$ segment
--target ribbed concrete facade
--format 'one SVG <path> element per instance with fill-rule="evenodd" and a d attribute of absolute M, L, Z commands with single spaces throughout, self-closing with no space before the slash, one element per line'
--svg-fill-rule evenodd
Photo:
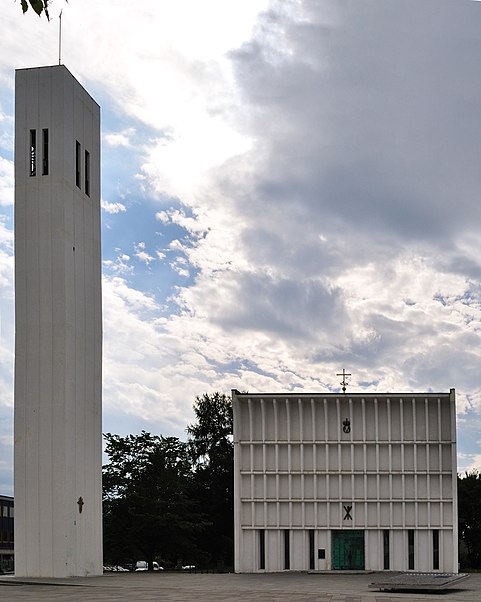
<path fill-rule="evenodd" d="M 16 307 L 14 488 L 15 506 L 15 570 L 17 576 L 58 577 L 102 573 L 101 470 L 101 372 L 102 350 L 100 216 L 100 108 L 63 65 L 20 70 L 16 71 L 15 128 L 15 303 Z"/>
<path fill-rule="evenodd" d="M 458 572 L 457 544 L 456 432 L 454 389 L 447 393 L 393 394 L 326 394 L 243 394 L 233 391 L 235 480 L 235 568 L 237 572 L 349 569 Z"/>

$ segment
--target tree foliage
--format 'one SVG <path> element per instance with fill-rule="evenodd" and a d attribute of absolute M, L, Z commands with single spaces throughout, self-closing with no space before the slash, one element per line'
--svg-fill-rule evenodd
<path fill-rule="evenodd" d="M 111 461 L 103 467 L 104 529 L 104 556 L 113 563 L 131 562 L 140 559 L 147 559 L 151 568 L 154 559 L 159 558 L 162 562 L 175 566 L 179 559 L 193 563 L 203 555 L 196 549 L 196 535 L 207 526 L 206 518 L 194 494 L 194 483 L 187 445 L 176 438 L 158 436 L 142 431 L 141 435 L 131 435 L 124 437 L 108 433 L 104 436 L 107 442 L 106 453 Z"/>
<path fill-rule="evenodd" d="M 145 559 L 151 567 L 154 559 L 169 567 L 174 567 L 181 563 L 210 568 L 233 566 L 233 421 L 231 399 L 222 394 L 196 396 L 193 408 L 196 421 L 187 427 L 188 441 L 183 442 L 176 438 L 153 435 L 143 430 L 140 435 L 121 436 L 109 433 L 104 434 L 109 462 L 103 468 L 104 546 L 104 556 L 107 562 L 119 564 Z"/>
<path fill-rule="evenodd" d="M 467 554 L 467 563 L 470 568 L 477 569 L 481 568 L 481 509 L 480 505 L 481 495 L 481 473 L 476 470 L 466 473 L 461 477 L 458 476 L 458 500 L 459 534 L 460 540 L 465 543 Z"/>
<path fill-rule="evenodd" d="M 199 464 L 208 466 L 224 459 L 226 455 L 231 456 L 233 449 L 232 439 L 233 429 L 233 416 L 231 399 L 224 394 L 217 392 L 211 395 L 206 394 L 196 397 L 193 407 L 196 420 L 194 424 L 188 426 L 186 430 L 189 436 L 189 443 L 194 461 Z"/>
<path fill-rule="evenodd" d="M 203 499 L 208 509 L 208 516 L 211 526 L 203 536 L 203 547 L 209 555 L 211 565 L 218 566 L 226 565 L 233 566 L 234 535 L 233 530 L 234 519 L 233 514 L 233 416 L 231 399 L 223 394 L 215 393 L 211 395 L 205 394 L 197 397 L 193 406 L 196 422 L 187 427 L 190 449 L 199 499 Z"/>
<path fill-rule="evenodd" d="M 49 16 L 48 7 L 50 3 L 50 0 L 21 0 L 21 4 L 23 13 L 27 13 L 29 6 L 41 17 L 42 11 L 49 20 Z"/>
<path fill-rule="evenodd" d="M 47 20 L 50 20 L 49 10 L 49 6 L 52 4 L 52 0 L 20 0 L 23 13 L 25 14 L 31 7 L 38 16 L 40 16 L 43 14 L 46 16 Z M 68 0 L 64 1 L 68 3 Z"/>

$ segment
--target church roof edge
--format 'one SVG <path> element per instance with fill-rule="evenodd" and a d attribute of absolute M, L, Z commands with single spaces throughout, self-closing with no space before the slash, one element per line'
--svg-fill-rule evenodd
<path fill-rule="evenodd" d="M 438 392 L 344 392 L 279 392 L 275 393 L 271 392 L 261 392 L 255 393 L 241 392 L 233 388 L 232 395 L 237 397 L 254 398 L 274 397 L 283 398 L 287 397 L 294 398 L 339 398 L 344 397 L 348 398 L 385 397 L 393 398 L 432 397 L 450 397 L 454 392 L 454 388 L 448 391 Z"/>

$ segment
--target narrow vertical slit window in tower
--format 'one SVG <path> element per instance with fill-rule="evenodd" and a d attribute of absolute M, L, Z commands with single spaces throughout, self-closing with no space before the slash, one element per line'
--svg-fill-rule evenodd
<path fill-rule="evenodd" d="M 75 165 L 76 173 L 75 177 L 76 181 L 76 186 L 81 189 L 81 147 L 80 143 L 76 140 L 76 158 Z"/>
<path fill-rule="evenodd" d="M 86 149 L 85 151 L 85 181 L 84 186 L 86 196 L 90 196 L 90 154 Z"/>
<path fill-rule="evenodd" d="M 49 144 L 48 129 L 42 129 L 42 175 L 48 175 L 49 171 L 49 162 L 48 158 L 49 154 Z"/>
<path fill-rule="evenodd" d="M 30 154 L 29 158 L 30 170 L 30 176 L 36 176 L 36 130 L 31 128 L 30 133 L 30 144 L 29 148 Z"/>

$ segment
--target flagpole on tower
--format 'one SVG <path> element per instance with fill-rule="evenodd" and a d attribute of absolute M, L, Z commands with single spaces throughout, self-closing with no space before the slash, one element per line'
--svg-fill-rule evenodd
<path fill-rule="evenodd" d="M 62 26 L 62 16 L 63 8 L 60 12 L 59 19 L 59 65 L 61 65 L 61 46 Z"/>

